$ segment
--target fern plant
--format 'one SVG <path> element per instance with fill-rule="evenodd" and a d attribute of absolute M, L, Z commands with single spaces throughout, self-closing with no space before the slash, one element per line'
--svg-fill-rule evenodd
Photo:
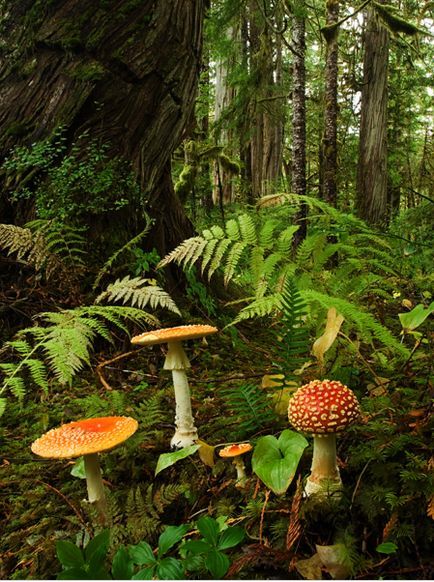
<path fill-rule="evenodd" d="M 262 199 L 262 209 L 255 215 L 243 214 L 226 222 L 225 228 L 216 225 L 183 242 L 160 262 L 160 268 L 174 261 L 186 270 L 200 261 L 202 271 L 210 278 L 220 269 L 226 286 L 231 280 L 244 290 L 245 297 L 236 303 L 246 303 L 232 324 L 246 319 L 268 315 L 282 309 L 282 291 L 285 281 L 292 277 L 296 282 L 302 298 L 308 305 L 311 319 L 318 306 L 325 308 L 334 307 L 345 316 L 347 323 L 354 325 L 363 339 L 369 343 L 374 338 L 401 357 L 408 357 L 408 350 L 397 341 L 391 333 L 361 306 L 364 297 L 372 293 L 379 295 L 391 295 L 392 285 L 387 283 L 387 276 L 395 274 L 390 245 L 376 233 L 370 230 L 364 222 L 350 214 L 341 212 L 322 201 L 310 197 L 281 194 L 277 198 L 286 205 L 278 208 L 267 208 Z M 288 215 L 299 203 L 304 203 L 311 209 L 309 234 L 296 251 L 292 252 L 292 239 L 298 227 L 294 225 L 287 226 Z M 329 266 L 329 259 L 334 255 L 339 255 L 338 267 Z M 328 242 L 331 234 L 337 242 Z M 268 202 L 277 196 L 267 197 Z"/>
<path fill-rule="evenodd" d="M 24 227 L 7 224 L 0 224 L 0 248 L 6 250 L 8 255 L 15 254 L 17 260 L 26 262 L 38 272 L 44 272 L 47 279 L 66 277 L 72 268 L 77 268 L 83 266 L 83 259 L 85 238 L 81 235 L 82 230 L 53 222 L 55 221 L 38 220 L 29 223 Z"/>
<path fill-rule="evenodd" d="M 236 425 L 234 430 L 236 434 L 237 438 L 243 438 L 267 426 L 272 425 L 275 420 L 275 415 L 272 409 L 266 392 L 260 387 L 254 384 L 242 384 L 232 387 L 227 387 L 221 391 L 229 411 L 230 415 L 236 418 Z"/>
<path fill-rule="evenodd" d="M 128 275 L 111 284 L 96 298 L 95 303 L 99 303 L 103 301 L 113 302 L 122 301 L 123 304 L 128 303 L 132 306 L 142 309 L 149 304 L 152 309 L 163 308 L 167 309 L 179 315 L 181 314 L 176 304 L 167 292 L 160 287 L 154 284 L 154 280 L 138 277 L 132 278 Z"/>
<path fill-rule="evenodd" d="M 94 305 L 56 312 L 43 312 L 36 317 L 41 324 L 20 330 L 14 340 L 7 342 L 2 351 L 11 350 L 18 362 L 0 363 L 0 370 L 4 378 L 0 391 L 0 412 L 4 412 L 6 401 L 4 395 L 10 391 L 21 403 L 25 394 L 26 384 L 30 380 L 40 388 L 47 392 L 49 385 L 48 377 L 52 376 L 61 384 L 70 384 L 73 378 L 85 365 L 89 365 L 95 339 L 99 337 L 112 343 L 113 337 L 110 329 L 111 325 L 129 335 L 127 323 L 156 326 L 159 322 L 154 316 L 142 310 L 131 307 Z"/>

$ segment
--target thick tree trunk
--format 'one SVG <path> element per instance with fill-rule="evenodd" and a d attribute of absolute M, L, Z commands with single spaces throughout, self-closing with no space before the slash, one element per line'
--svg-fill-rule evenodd
<path fill-rule="evenodd" d="M 306 48 L 305 37 L 305 21 L 304 17 L 295 16 L 293 22 L 293 45 L 294 49 L 293 66 L 293 79 L 292 102 L 293 109 L 292 122 L 292 192 L 298 195 L 306 195 L 306 80 L 305 57 Z M 301 225 L 294 238 L 294 245 L 297 246 L 306 236 L 306 216 L 307 212 L 306 205 L 302 204 L 300 210 L 296 217 L 296 221 Z"/>
<path fill-rule="evenodd" d="M 90 0 L 58 0 L 42 3 L 31 0 L 6 0 L 0 6 L 0 14 L 5 32 L 0 62 L 0 136 L 0 160 L 15 145 L 32 143 L 50 135 L 57 126 L 64 125 L 69 144 L 86 130 L 91 138 L 110 144 L 110 155 L 123 157 L 131 162 L 149 202 L 148 210 L 155 218 L 159 253 L 165 253 L 174 244 L 189 234 L 190 228 L 171 186 L 169 161 L 172 152 L 179 144 L 191 117 L 199 74 L 204 0 L 145 0 L 128 3 L 118 0 L 96 4 Z M 3 196 L 0 206 L 8 207 L 12 216 L 14 212 Z"/>
<path fill-rule="evenodd" d="M 337 203 L 337 127 L 338 105 L 337 99 L 338 77 L 338 42 L 337 33 L 327 40 L 326 64 L 325 73 L 325 96 L 324 119 L 324 129 L 322 142 L 321 169 L 321 177 L 322 185 L 321 190 L 323 198 L 330 204 L 336 207 Z M 338 21 L 339 13 L 339 0 L 327 0 L 327 6 L 326 25 L 332 25 Z"/>
<path fill-rule="evenodd" d="M 369 7 L 365 33 L 365 50 L 363 68 L 363 81 L 361 111 L 359 154 L 357 173 L 357 214 L 371 224 L 380 224 L 387 221 L 387 94 L 389 34 L 386 28 L 379 23 L 374 9 Z"/>

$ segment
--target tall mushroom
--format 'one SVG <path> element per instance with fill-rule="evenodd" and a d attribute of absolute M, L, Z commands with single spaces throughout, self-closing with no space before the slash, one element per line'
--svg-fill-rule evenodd
<path fill-rule="evenodd" d="M 105 498 L 98 453 L 109 450 L 128 439 L 138 429 L 138 423 L 135 419 L 128 417 L 100 417 L 71 422 L 49 431 L 33 442 L 31 446 L 32 452 L 42 457 L 55 459 L 72 458 L 84 456 L 84 462 L 89 502 L 95 504 L 101 516 L 105 521 Z"/>
<path fill-rule="evenodd" d="M 192 414 L 190 392 L 186 371 L 190 367 L 190 363 L 182 345 L 183 340 L 195 339 L 218 332 L 217 328 L 207 325 L 185 325 L 171 328 L 167 328 L 144 333 L 132 338 L 131 342 L 136 345 L 153 345 L 167 343 L 168 349 L 163 369 L 171 370 L 175 395 L 176 414 L 175 419 L 176 430 L 171 442 L 171 448 L 184 448 L 195 443 L 198 437 L 197 429 Z"/>
<path fill-rule="evenodd" d="M 305 484 L 305 496 L 316 494 L 326 495 L 332 493 L 337 496 L 342 487 L 342 483 L 336 460 L 336 433 L 343 431 L 359 417 L 360 411 L 358 400 L 353 392 L 339 381 L 321 380 L 315 380 L 298 389 L 289 401 L 288 416 L 292 425 L 299 431 L 312 434 L 314 440 L 313 455 L 311 473 Z"/>

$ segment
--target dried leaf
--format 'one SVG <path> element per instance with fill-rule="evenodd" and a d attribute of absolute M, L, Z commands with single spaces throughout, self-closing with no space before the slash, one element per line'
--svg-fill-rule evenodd
<path fill-rule="evenodd" d="M 282 374 L 276 374 L 272 375 L 266 374 L 262 377 L 261 387 L 265 389 L 270 388 L 280 387 L 283 385 L 284 381 L 284 375 Z"/>
<path fill-rule="evenodd" d="M 299 387 L 297 383 L 293 381 L 292 386 L 285 387 L 280 390 L 276 392 L 272 395 L 272 400 L 274 405 L 274 409 L 277 414 L 283 416 L 287 418 L 289 401 L 291 397 L 297 389 Z"/>
<path fill-rule="evenodd" d="M 322 580 L 321 561 L 317 552 L 310 558 L 302 560 L 298 560 L 295 564 L 296 569 L 302 577 L 308 580 Z"/>
<path fill-rule="evenodd" d="M 205 441 L 199 439 L 197 442 L 200 446 L 198 453 L 201 460 L 206 466 L 212 467 L 215 465 L 214 454 L 215 447 L 207 444 Z"/>
<path fill-rule="evenodd" d="M 333 307 L 328 310 L 326 328 L 322 336 L 319 337 L 314 343 L 312 349 L 312 353 L 319 361 L 321 365 L 324 363 L 324 355 L 334 342 L 338 334 L 344 319 L 342 315 L 337 313 L 336 309 Z"/>
<path fill-rule="evenodd" d="M 343 543 L 339 543 L 329 546 L 322 546 L 316 545 L 317 552 L 321 562 L 333 579 L 347 579 L 351 573 L 352 569 L 351 563 L 348 556 L 348 552 L 346 547 Z"/>

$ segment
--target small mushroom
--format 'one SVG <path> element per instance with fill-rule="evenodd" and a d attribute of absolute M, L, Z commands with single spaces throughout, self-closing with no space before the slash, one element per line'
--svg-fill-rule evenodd
<path fill-rule="evenodd" d="M 339 381 L 322 380 L 315 380 L 298 389 L 289 401 L 288 416 L 292 425 L 299 431 L 312 434 L 314 440 L 313 455 L 311 473 L 305 484 L 305 496 L 316 494 L 326 495 L 331 493 L 338 498 L 342 483 L 336 460 L 336 433 L 343 431 L 359 418 L 360 412 L 359 403 L 354 393 Z"/>
<path fill-rule="evenodd" d="M 193 339 L 216 333 L 218 328 L 207 325 L 187 325 L 170 328 L 160 329 L 133 337 L 131 342 L 136 345 L 153 345 L 167 343 L 168 349 L 163 369 L 171 370 L 175 395 L 175 403 L 176 409 L 175 420 L 176 430 L 171 442 L 171 448 L 184 448 L 195 443 L 198 438 L 198 434 L 192 414 L 190 392 L 186 371 L 190 367 L 190 363 L 182 345 L 183 340 Z"/>
<path fill-rule="evenodd" d="M 242 456 L 246 453 L 252 450 L 252 445 L 248 443 L 243 443 L 241 444 L 235 444 L 227 446 L 219 451 L 219 456 L 223 458 L 233 458 L 233 463 L 236 469 L 237 473 L 237 477 L 236 486 L 241 487 L 245 484 L 246 479 L 245 466 Z"/>
<path fill-rule="evenodd" d="M 31 446 L 31 451 L 41 457 L 54 459 L 71 458 L 84 456 L 84 463 L 88 494 L 88 501 L 96 505 L 104 521 L 105 519 L 105 498 L 98 453 L 109 450 L 128 439 L 138 429 L 138 424 L 135 419 L 128 417 L 100 417 L 71 422 L 49 431 L 33 442 Z"/>

